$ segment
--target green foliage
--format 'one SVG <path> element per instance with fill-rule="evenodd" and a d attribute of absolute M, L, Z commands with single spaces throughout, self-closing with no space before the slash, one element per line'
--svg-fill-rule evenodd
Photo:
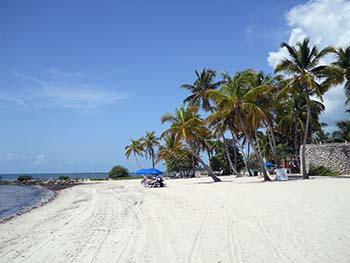
<path fill-rule="evenodd" d="M 216 156 L 213 156 L 210 160 L 210 166 L 213 171 L 219 171 L 221 170 L 223 165 L 223 161 Z"/>
<path fill-rule="evenodd" d="M 17 178 L 17 180 L 21 182 L 29 180 L 31 180 L 34 178 L 32 176 L 28 175 L 19 175 Z"/>
<path fill-rule="evenodd" d="M 193 175 L 193 163 L 195 167 L 198 167 L 198 162 L 196 159 L 192 158 L 191 154 L 188 152 L 178 152 L 176 155 L 168 158 L 165 158 L 166 167 L 168 172 L 175 172 L 180 173 L 181 178 L 182 177 L 189 177 Z"/>
<path fill-rule="evenodd" d="M 215 155 L 211 157 L 210 162 L 210 166 L 212 170 L 217 171 L 223 170 L 225 175 L 232 174 L 232 172 L 230 168 L 229 162 L 225 149 L 223 142 L 219 141 L 217 141 L 214 146 L 214 149 Z M 236 163 L 236 167 L 237 171 L 241 171 L 243 169 L 244 165 L 243 158 L 240 152 L 239 151 L 237 145 L 235 148 L 233 145 L 233 140 L 226 139 L 226 142 L 228 145 L 230 156 L 234 166 L 235 166 Z M 236 154 L 236 159 L 235 157 Z"/>
<path fill-rule="evenodd" d="M 129 176 L 129 172 L 128 169 L 120 165 L 116 165 L 118 166 L 114 166 L 109 173 L 109 178 L 114 179 L 115 179 L 122 177 L 127 177 Z"/>
<path fill-rule="evenodd" d="M 316 166 L 312 168 L 311 168 L 309 172 L 309 175 L 318 176 L 337 176 L 340 174 L 336 172 L 327 167 L 323 166 Z"/>
<path fill-rule="evenodd" d="M 68 176 L 62 176 L 64 175 L 58 177 L 60 178 L 57 179 L 62 180 L 68 180 L 71 178 Z"/>

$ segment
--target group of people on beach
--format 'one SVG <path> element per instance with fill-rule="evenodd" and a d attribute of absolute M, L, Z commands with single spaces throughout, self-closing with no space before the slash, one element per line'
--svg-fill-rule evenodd
<path fill-rule="evenodd" d="M 163 177 L 160 175 L 152 176 L 154 175 L 148 175 L 150 176 L 143 175 L 144 178 L 141 180 L 141 184 L 145 187 L 151 187 L 149 188 L 160 187 L 164 187 L 165 185 L 163 181 Z"/>

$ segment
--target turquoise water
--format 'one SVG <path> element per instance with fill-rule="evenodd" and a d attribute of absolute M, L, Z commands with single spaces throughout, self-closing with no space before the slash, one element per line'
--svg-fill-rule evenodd
<path fill-rule="evenodd" d="M 27 186 L 5 185 L 0 185 L 0 221 L 11 216 L 15 215 L 20 212 L 24 212 L 32 207 L 44 202 L 48 201 L 49 198 L 52 197 L 53 193 L 52 191 L 36 186 Z"/>

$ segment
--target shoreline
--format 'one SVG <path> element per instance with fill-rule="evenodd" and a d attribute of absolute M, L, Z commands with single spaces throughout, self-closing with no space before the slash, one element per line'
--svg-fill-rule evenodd
<path fill-rule="evenodd" d="M 27 186 L 35 187 L 45 190 L 43 191 L 47 191 L 46 197 L 43 201 L 42 196 L 35 204 L 28 206 L 24 207 L 18 210 L 18 211 L 11 215 L 0 219 L 0 224 L 2 224 L 6 223 L 11 220 L 22 215 L 30 212 L 35 209 L 43 206 L 49 203 L 55 199 L 59 194 L 61 190 L 73 187 L 74 186 L 81 184 L 81 181 L 80 183 L 70 184 L 63 184 L 65 185 L 58 184 L 54 185 L 44 184 L 34 184 L 28 183 L 30 184 L 23 183 L 16 181 L 0 181 L 0 185 L 9 185 L 26 187 Z"/>
<path fill-rule="evenodd" d="M 40 186 L 34 186 L 50 191 L 47 199 L 43 201 L 42 199 L 40 200 L 38 200 L 38 202 L 30 206 L 25 207 L 19 210 L 14 214 L 10 216 L 0 219 L 0 224 L 3 224 L 8 222 L 14 219 L 15 218 L 27 213 L 28 213 L 35 209 L 43 206 L 54 200 L 58 195 L 59 193 L 58 191 L 54 191 L 49 189 L 45 189 L 44 187 Z"/>

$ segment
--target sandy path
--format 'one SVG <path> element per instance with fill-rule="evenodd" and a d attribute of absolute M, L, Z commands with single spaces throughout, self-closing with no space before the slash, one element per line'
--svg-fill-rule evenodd
<path fill-rule="evenodd" d="M 316 262 L 350 262 L 350 179 L 325 179 L 269 183 L 258 183 L 255 179 L 224 177 L 225 182 L 213 184 L 209 178 L 167 181 L 168 187 L 160 189 L 144 189 L 135 181 L 106 182 L 82 185 L 69 189 L 63 190 L 56 200 L 42 207 L 0 225 L 0 262 L 167 262 Z"/>

